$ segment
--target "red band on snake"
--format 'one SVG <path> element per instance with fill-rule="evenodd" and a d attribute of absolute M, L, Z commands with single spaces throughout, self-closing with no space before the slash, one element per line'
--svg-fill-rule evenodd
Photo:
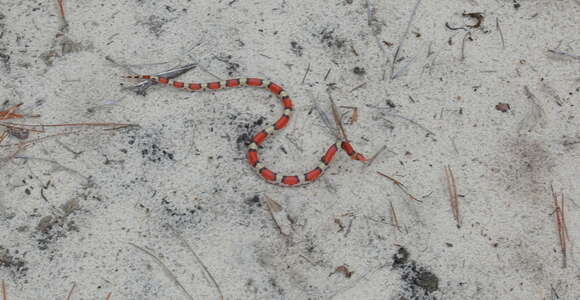
<path fill-rule="evenodd" d="M 248 146 L 247 159 L 248 163 L 257 173 L 261 177 L 268 183 L 286 186 L 297 186 L 307 184 L 316 181 L 324 172 L 331 162 L 338 149 L 342 149 L 352 160 L 366 161 L 366 158 L 361 154 L 355 151 L 353 147 L 349 141 L 343 140 L 329 146 L 326 152 L 322 157 L 318 166 L 311 170 L 301 175 L 282 175 L 278 174 L 264 166 L 260 161 L 258 153 L 259 146 L 271 135 L 275 132 L 285 128 L 289 121 L 293 108 L 293 104 L 288 94 L 281 86 L 266 79 L 252 78 L 246 78 L 230 79 L 218 82 L 200 83 L 186 83 L 159 76 L 147 75 L 133 75 L 126 78 L 150 80 L 162 84 L 191 91 L 217 90 L 227 88 L 241 87 L 245 86 L 265 88 L 275 95 L 280 99 L 283 109 L 283 114 L 274 124 L 269 126 L 255 134 Z"/>

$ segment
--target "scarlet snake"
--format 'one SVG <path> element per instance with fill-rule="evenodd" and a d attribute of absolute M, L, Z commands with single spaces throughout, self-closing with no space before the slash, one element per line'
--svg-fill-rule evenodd
<path fill-rule="evenodd" d="M 343 149 L 351 159 L 366 162 L 366 158 L 361 154 L 355 151 L 349 141 L 344 139 L 334 144 L 330 145 L 326 152 L 322 157 L 318 166 L 312 170 L 301 175 L 279 175 L 267 168 L 260 162 L 258 154 L 258 148 L 266 139 L 270 135 L 284 128 L 289 121 L 291 113 L 293 109 L 293 104 L 287 92 L 280 86 L 266 79 L 252 78 L 247 78 L 229 79 L 224 81 L 204 83 L 186 83 L 177 81 L 164 77 L 149 75 L 129 75 L 127 78 L 148 80 L 169 86 L 190 91 L 218 90 L 220 89 L 249 86 L 252 87 L 261 87 L 267 89 L 280 99 L 284 109 L 282 116 L 273 124 L 255 134 L 248 146 L 247 159 L 251 167 L 268 183 L 284 186 L 297 186 L 313 182 L 321 176 L 329 165 L 339 148 Z"/>

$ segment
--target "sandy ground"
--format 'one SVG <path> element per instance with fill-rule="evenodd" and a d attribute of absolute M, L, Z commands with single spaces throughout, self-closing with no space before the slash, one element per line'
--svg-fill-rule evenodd
<path fill-rule="evenodd" d="M 56 1 L 0 1 L 0 111 L 22 102 L 16 113 L 41 117 L 3 120 L 2 130 L 8 133 L 0 148 L 0 274 L 9 299 L 66 299 L 74 299 L 146 299 L 218 299 L 278 299 L 580 299 L 579 247 L 575 246 L 580 237 L 580 2 L 576 0 L 548 1 L 360 1 L 268 1 L 264 0 L 192 1 L 64 1 L 65 27 Z M 285 188 L 264 183 L 245 162 L 245 138 L 277 119 L 282 110 L 273 95 L 253 88 L 194 93 L 153 85 L 144 97 L 124 88 L 135 83 L 120 77 L 132 73 L 153 74 L 194 62 L 199 66 L 178 79 L 201 82 L 234 77 L 259 76 L 284 85 L 297 106 L 289 126 L 260 150 L 268 167 L 284 173 L 300 173 L 312 168 L 334 137 L 315 108 L 330 113 L 330 95 L 338 105 L 357 108 L 342 108 L 347 134 L 359 152 L 377 158 L 367 167 L 339 152 L 328 172 L 318 181 L 305 187 Z M 84 127 L 7 128 L 5 123 L 44 124 L 103 122 L 138 124 L 130 128 Z M 552 187 L 559 201 L 564 198 L 566 268 L 561 247 Z M 451 197 L 445 166 L 452 171 L 458 195 Z M 459 222 L 455 220 L 450 198 L 458 201 Z"/>

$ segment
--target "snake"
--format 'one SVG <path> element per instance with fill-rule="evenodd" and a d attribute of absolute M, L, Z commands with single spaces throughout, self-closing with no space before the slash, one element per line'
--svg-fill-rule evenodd
<path fill-rule="evenodd" d="M 222 89 L 242 87 L 259 87 L 267 89 L 279 99 L 283 108 L 283 112 L 281 116 L 277 121 L 261 130 L 252 137 L 247 147 L 247 151 L 246 158 L 249 164 L 258 175 L 268 183 L 288 187 L 294 187 L 312 183 L 322 176 L 340 148 L 353 160 L 364 162 L 368 161 L 364 156 L 355 150 L 349 140 L 343 138 L 334 144 L 330 145 L 320 160 L 319 164 L 314 169 L 299 175 L 281 175 L 264 166 L 259 157 L 258 150 L 268 137 L 281 130 L 286 127 L 290 119 L 294 107 L 293 103 L 288 94 L 283 87 L 267 79 L 253 78 L 240 78 L 204 83 L 186 83 L 166 77 L 151 75 L 130 75 L 125 78 L 146 80 L 163 85 L 194 92 L 201 91 L 213 91 Z"/>

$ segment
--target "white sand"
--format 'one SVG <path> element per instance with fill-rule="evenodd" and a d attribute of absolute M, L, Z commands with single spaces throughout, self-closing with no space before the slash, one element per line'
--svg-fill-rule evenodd
<path fill-rule="evenodd" d="M 56 1 L 0 1 L 0 109 L 23 102 L 17 113 L 40 114 L 41 118 L 14 121 L 29 124 L 108 122 L 140 124 L 139 128 L 105 131 L 93 129 L 37 142 L 0 165 L 0 278 L 5 282 L 9 299 L 65 299 L 73 285 L 72 299 L 130 299 L 216 299 L 220 295 L 198 261 L 170 228 L 175 228 L 213 276 L 227 299 L 580 299 L 579 239 L 580 217 L 580 2 L 576 0 L 550 1 L 422 1 L 403 40 L 416 1 L 360 1 L 64 1 L 68 31 L 59 34 L 60 20 Z M 283 173 L 303 172 L 313 167 L 334 138 L 312 106 L 314 100 L 329 113 L 328 86 L 338 105 L 358 107 L 358 121 L 345 127 L 356 148 L 370 157 L 384 146 L 388 147 L 368 168 L 339 152 L 327 174 L 318 182 L 300 189 L 271 186 L 255 175 L 245 161 L 245 147 L 238 137 L 259 130 L 255 120 L 276 121 L 282 109 L 270 93 L 250 88 L 197 94 L 155 86 L 143 97 L 121 87 L 130 83 L 119 78 L 129 72 L 154 73 L 196 62 L 200 67 L 178 78 L 186 82 L 249 76 L 266 77 L 286 87 L 297 107 L 289 126 L 261 149 L 266 164 Z M 563 268 L 550 185 L 565 197 L 565 216 L 568 229 L 567 268 Z M 443 169 L 449 165 L 457 180 L 461 229 L 454 222 Z M 266 194 L 283 207 L 276 215 L 286 236 L 280 233 L 262 197 Z M 473 25 L 478 21 L 461 14 L 481 11 L 484 17 L 481 27 L 455 30 L 445 28 Z M 398 180 L 421 202 L 413 201 L 377 170 Z M 407 261 L 393 268 L 394 256 L 402 246 L 410 254 Z M 29 140 L 61 132 L 67 128 L 50 128 L 44 133 L 30 132 Z M 428 294 L 417 276 L 439 279 Z M 3 147 L 0 156 L 10 157 L 18 147 Z M 393 55 L 400 45 L 398 60 L 391 80 Z M 494 108 L 500 101 L 512 109 L 503 113 Z M 400 231 L 392 223 L 391 205 L 395 209 Z M 349 278 L 336 270 L 340 265 L 353 272 Z M 19 142 L 11 135 L 1 145 Z M 505 49 L 496 24 L 499 20 Z M 387 111 L 387 100 L 396 106 Z M 174 283 L 173 275 L 187 292 Z"/>

